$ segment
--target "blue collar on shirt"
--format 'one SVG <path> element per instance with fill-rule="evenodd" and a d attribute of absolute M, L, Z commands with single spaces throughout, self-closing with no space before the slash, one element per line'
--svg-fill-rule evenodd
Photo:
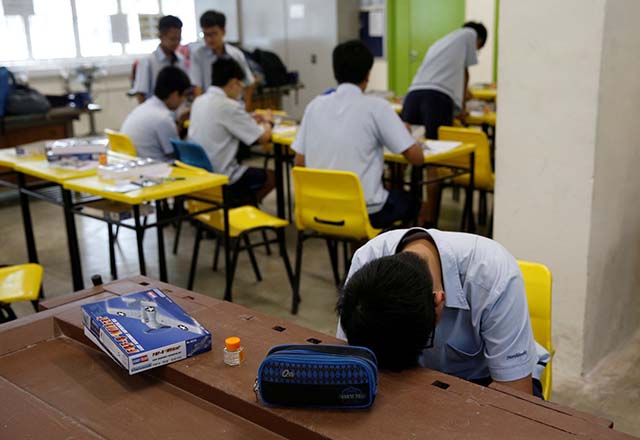
<path fill-rule="evenodd" d="M 442 232 L 436 229 L 412 228 L 406 231 L 404 236 L 414 230 L 419 229 L 428 233 L 434 241 L 440 257 L 445 294 L 445 306 L 451 308 L 456 308 L 466 310 L 470 310 L 469 304 L 463 291 L 458 264 L 455 253 L 446 239 L 442 236 Z"/>

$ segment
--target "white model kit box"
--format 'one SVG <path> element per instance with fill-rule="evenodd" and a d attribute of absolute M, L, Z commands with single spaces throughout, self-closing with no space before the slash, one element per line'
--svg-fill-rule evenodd
<path fill-rule="evenodd" d="M 131 374 L 136 373 L 183 359 L 211 350 L 211 334 L 159 289 L 150 289 L 141 292 L 112 298 L 82 306 L 85 334 L 104 351 Z"/>

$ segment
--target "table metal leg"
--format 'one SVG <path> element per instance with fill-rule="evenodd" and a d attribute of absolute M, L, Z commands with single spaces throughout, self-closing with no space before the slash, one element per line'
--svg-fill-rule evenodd
<path fill-rule="evenodd" d="M 411 169 L 410 199 L 411 199 L 417 208 L 413 224 L 415 226 L 423 226 L 418 224 L 419 222 L 419 217 L 423 199 L 423 189 L 421 181 L 424 179 L 425 165 L 419 166 L 412 166 Z"/>
<path fill-rule="evenodd" d="M 140 219 L 140 210 L 139 205 L 133 205 L 135 227 L 137 246 L 138 256 L 140 271 L 140 275 L 146 275 L 146 267 L 144 255 L 143 242 L 144 231 Z"/>
<path fill-rule="evenodd" d="M 61 189 L 62 193 L 66 229 L 67 233 L 67 238 L 71 267 L 73 286 L 74 291 L 76 291 L 84 289 L 81 261 L 73 210 L 73 204 L 71 191 L 63 189 Z"/>
<path fill-rule="evenodd" d="M 475 188 L 474 184 L 475 180 L 475 152 L 470 153 L 470 175 L 469 182 L 468 191 L 466 199 L 467 209 L 467 230 L 472 233 L 475 232 L 475 221 L 473 211 L 473 199 Z"/>
<path fill-rule="evenodd" d="M 226 283 L 225 288 L 224 300 L 228 301 L 232 300 L 231 290 L 233 273 L 232 272 L 230 257 L 230 250 L 229 221 L 228 202 L 229 198 L 228 193 L 228 186 L 224 184 L 222 188 L 223 194 L 223 210 L 224 230 L 223 234 L 225 258 L 225 279 Z"/>
<path fill-rule="evenodd" d="M 283 170 L 283 166 L 282 162 L 283 158 L 282 145 L 278 143 L 274 143 L 274 157 L 276 194 L 277 212 L 277 217 L 284 219 L 286 214 L 285 213 L 284 193 Z"/>
<path fill-rule="evenodd" d="M 37 253 L 30 209 L 29 199 L 28 195 L 23 192 L 22 189 L 26 184 L 25 174 L 21 173 L 17 173 L 18 191 L 21 207 L 23 222 L 23 226 L 28 255 L 28 261 L 31 263 L 39 263 Z M 38 299 L 44 299 L 44 289 L 41 284 L 38 296 Z M 38 300 L 33 300 L 32 304 L 36 311 L 38 311 Z"/>
<path fill-rule="evenodd" d="M 168 282 L 167 272 L 165 250 L 163 230 L 163 224 L 160 220 L 162 215 L 163 209 L 163 205 L 162 200 L 156 200 L 155 204 L 156 206 L 156 214 L 157 222 L 156 220 L 157 238 L 158 250 L 159 262 L 160 280 L 164 282 Z"/>
<path fill-rule="evenodd" d="M 29 196 L 22 191 L 22 188 L 26 186 L 26 181 L 24 173 L 17 173 L 17 177 L 19 188 L 19 195 L 21 207 L 25 237 L 27 248 L 29 262 L 34 263 L 38 263 L 37 251 L 35 243 L 32 220 L 30 211 Z"/>

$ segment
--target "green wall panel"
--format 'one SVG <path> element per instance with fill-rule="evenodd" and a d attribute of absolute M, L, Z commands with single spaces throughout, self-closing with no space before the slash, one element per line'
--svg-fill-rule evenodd
<path fill-rule="evenodd" d="M 398 95 L 405 95 L 407 90 L 429 47 L 437 40 L 448 33 L 458 28 L 464 23 L 465 13 L 465 0 L 387 0 L 386 10 L 387 14 L 387 53 L 389 89 L 394 91 Z"/>

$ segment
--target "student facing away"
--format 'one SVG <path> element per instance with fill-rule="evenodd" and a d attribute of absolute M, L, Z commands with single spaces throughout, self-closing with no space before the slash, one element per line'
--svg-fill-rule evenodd
<path fill-rule="evenodd" d="M 418 208 L 408 193 L 397 189 L 387 190 L 383 185 L 384 147 L 397 154 L 402 154 L 412 165 L 423 165 L 424 155 L 422 148 L 418 145 L 387 101 L 381 98 L 364 94 L 373 64 L 373 56 L 368 48 L 360 41 L 354 40 L 336 46 L 333 52 L 333 69 L 335 78 L 339 84 L 335 92 L 314 98 L 305 110 L 301 125 L 292 147 L 296 152 L 295 165 L 323 169 L 349 171 L 357 174 L 362 186 L 371 223 L 375 228 L 388 228 L 397 220 L 408 221 L 414 217 Z"/>
<path fill-rule="evenodd" d="M 236 158 L 240 142 L 249 145 L 256 143 L 264 144 L 270 142 L 272 123 L 268 117 L 257 116 L 253 117 L 245 111 L 242 102 L 238 101 L 245 87 L 245 70 L 232 58 L 219 58 L 212 66 L 211 84 L 204 93 L 197 97 L 192 105 L 188 139 L 201 145 L 207 153 L 215 172 L 224 174 L 229 177 L 229 189 L 233 204 L 254 204 L 261 201 L 275 186 L 274 171 L 240 165 Z"/>
<path fill-rule="evenodd" d="M 424 125 L 427 139 L 437 139 L 439 126 L 453 126 L 453 119 L 456 114 L 464 115 L 465 104 L 468 94 L 468 67 L 477 64 L 477 51 L 484 46 L 487 38 L 487 30 L 481 23 L 467 22 L 462 28 L 448 34 L 437 41 L 429 48 L 422 63 L 413 80 L 408 93 L 403 102 L 402 119 L 411 125 Z M 439 204 L 439 184 L 432 184 L 427 187 L 429 205 L 426 212 L 421 212 L 421 220 L 428 224 L 436 225 L 437 221 L 436 217 Z M 438 169 L 430 171 L 437 177 Z"/>
<path fill-rule="evenodd" d="M 125 120 L 121 128 L 121 132 L 129 136 L 135 145 L 138 156 L 152 158 L 160 160 L 170 160 L 173 156 L 173 149 L 170 142 L 170 138 L 178 138 L 178 131 L 173 112 L 185 101 L 185 94 L 191 89 L 191 83 L 186 73 L 178 67 L 169 66 L 162 69 L 159 73 L 155 82 L 154 95 L 132 110 Z"/>
<path fill-rule="evenodd" d="M 169 15 L 161 18 L 158 24 L 158 36 L 160 40 L 160 44 L 154 52 L 140 60 L 136 70 L 135 79 L 133 89 L 136 93 L 136 97 L 139 103 L 143 102 L 154 94 L 156 79 L 161 69 L 168 66 L 174 66 L 179 68 L 186 72 L 187 70 L 185 60 L 181 53 L 176 52 L 181 40 L 182 21 L 177 17 Z"/>

